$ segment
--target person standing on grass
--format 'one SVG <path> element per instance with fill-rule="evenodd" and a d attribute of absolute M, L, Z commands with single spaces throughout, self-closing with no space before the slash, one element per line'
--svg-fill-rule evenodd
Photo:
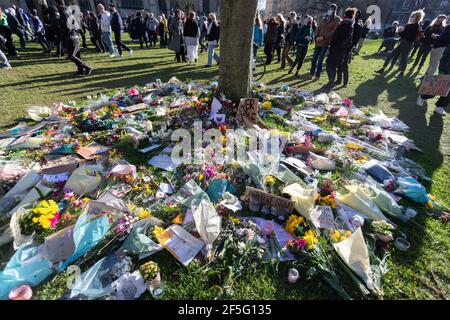
<path fill-rule="evenodd" d="M 32 20 L 33 30 L 37 40 L 42 47 L 44 51 L 42 52 L 46 53 L 50 53 L 49 46 L 47 40 L 45 36 L 45 30 L 44 26 L 39 17 L 35 8 L 33 11 Z"/>
<path fill-rule="evenodd" d="M 430 57 L 429 66 L 426 72 L 426 75 L 434 75 L 438 69 L 439 65 L 439 62 L 443 54 L 443 53 L 446 49 L 446 41 L 442 41 L 440 40 L 440 36 L 437 35 L 441 33 L 436 32 L 432 37 L 433 40 L 432 45 L 432 49 L 430 53 Z M 444 27 L 444 29 L 440 32 L 444 33 L 444 38 L 445 40 L 446 20 L 443 20 L 442 23 Z M 447 18 L 448 22 L 450 22 L 450 14 Z"/>
<path fill-rule="evenodd" d="M 100 17 L 99 16 L 100 24 L 100 28 L 102 35 L 103 44 L 105 45 L 109 52 L 110 57 L 116 57 L 117 55 L 112 40 L 111 31 L 112 33 L 111 24 L 110 14 L 109 12 L 105 10 L 105 8 L 102 4 L 98 4 L 97 7 Z"/>
<path fill-rule="evenodd" d="M 175 16 L 171 21 L 169 25 L 169 30 L 171 38 L 168 49 L 175 52 L 176 62 L 186 62 L 185 48 L 185 44 L 183 35 L 184 25 L 184 12 L 177 9 Z"/>
<path fill-rule="evenodd" d="M 266 65 L 270 65 L 271 64 L 273 59 L 273 55 L 277 41 L 278 35 L 278 24 L 275 17 L 272 17 L 269 21 L 267 25 L 267 31 L 265 35 L 264 44 L 264 52 L 266 56 Z"/>
<path fill-rule="evenodd" d="M 353 42 L 353 26 L 355 22 L 354 19 L 357 9 L 353 8 L 349 8 L 345 11 L 343 20 L 340 23 L 334 34 L 330 42 L 330 46 L 329 53 L 327 60 L 327 64 L 328 84 L 326 85 L 326 89 L 330 90 L 334 87 L 336 78 L 337 71 L 341 69 L 344 62 L 345 56 L 349 49 L 351 50 Z"/>
<path fill-rule="evenodd" d="M 263 46 L 263 38 L 264 40 L 263 31 L 263 23 L 261 18 L 259 12 L 257 12 L 255 18 L 254 28 L 253 35 L 253 68 L 254 70 L 256 66 L 255 63 L 257 55 L 258 49 Z"/>
<path fill-rule="evenodd" d="M 277 33 L 277 38 L 274 50 L 277 54 L 277 62 L 280 63 L 281 61 L 281 51 L 284 44 L 285 31 L 286 21 L 281 13 L 279 13 L 276 18 L 277 24 L 278 24 Z"/>
<path fill-rule="evenodd" d="M 434 34 L 440 34 L 444 29 L 446 25 L 446 15 L 440 15 L 425 29 L 423 38 L 414 63 L 410 70 L 411 74 L 418 65 L 417 73 L 421 70 L 427 58 L 432 50 L 433 39 L 432 36 Z"/>
<path fill-rule="evenodd" d="M 321 20 L 319 24 L 315 33 L 316 36 L 315 41 L 316 43 L 312 60 L 310 74 L 311 78 L 315 77 L 316 81 L 320 79 L 323 67 L 323 63 L 330 44 L 330 42 L 335 32 L 341 21 L 341 18 L 336 15 L 337 9 L 337 5 L 333 3 L 329 7 L 325 17 Z"/>
<path fill-rule="evenodd" d="M 447 28 L 447 33 L 443 36 L 447 38 L 442 38 L 441 41 L 446 41 L 447 46 L 444 52 L 440 61 L 439 68 L 439 74 L 444 75 L 450 75 L 450 33 Z M 443 116 L 447 115 L 445 109 L 449 107 L 450 101 L 450 94 L 445 97 L 440 97 L 437 102 L 434 112 L 439 115 Z M 418 106 L 422 107 L 427 99 L 433 98 L 433 96 L 423 95 L 418 97 L 417 104 Z"/>
<path fill-rule="evenodd" d="M 12 34 L 12 32 L 8 24 L 6 15 L 5 14 L 1 8 L 0 9 L 0 35 L 3 36 L 4 42 L 2 42 L 4 46 L 5 46 L 7 50 L 9 55 L 15 57 L 19 57 L 19 56 L 13 43 Z"/>
<path fill-rule="evenodd" d="M 8 25 L 11 29 L 12 33 L 17 35 L 19 39 L 21 49 L 25 49 L 26 47 L 25 39 L 24 34 L 24 29 L 22 25 L 19 22 L 16 16 L 15 11 L 12 7 L 4 11 L 5 15 L 6 14 Z"/>
<path fill-rule="evenodd" d="M 105 48 L 101 39 L 102 37 L 100 24 L 98 19 L 94 13 L 93 12 L 89 12 L 87 24 L 88 24 L 88 29 L 90 33 L 91 41 L 94 45 L 98 53 L 104 53 L 106 52 Z"/>
<path fill-rule="evenodd" d="M 220 58 L 215 51 L 216 47 L 217 48 L 220 36 L 220 27 L 215 14 L 210 12 L 209 17 L 209 22 L 207 30 L 208 53 L 208 61 L 206 67 L 210 67 L 212 66 L 213 58 L 217 63 L 218 66 L 220 62 Z"/>
<path fill-rule="evenodd" d="M 365 22 L 362 29 L 361 35 L 356 47 L 355 46 L 354 53 L 355 55 L 359 55 L 359 54 L 361 50 L 364 45 L 366 39 L 367 39 L 372 23 L 370 16 Z M 355 21 L 358 22 L 358 20 Z"/>
<path fill-rule="evenodd" d="M 81 59 L 80 50 L 80 40 L 77 32 L 80 28 L 77 20 L 64 4 L 64 0 L 57 0 L 57 4 L 58 10 L 60 14 L 61 20 L 61 28 L 62 40 L 64 41 L 66 49 L 67 49 L 68 57 L 77 67 L 77 71 L 76 76 L 89 76 L 93 69 L 89 66 Z"/>
<path fill-rule="evenodd" d="M 386 68 L 391 64 L 389 70 L 392 70 L 396 62 L 400 57 L 400 66 L 399 68 L 400 72 L 399 77 L 404 77 L 404 73 L 406 69 L 409 55 L 412 49 L 414 42 L 419 35 L 419 23 L 424 19 L 425 13 L 421 10 L 419 10 L 411 13 L 408 24 L 404 27 L 399 27 L 399 34 L 401 38 L 400 42 L 390 54 L 386 58 L 383 67 L 375 72 L 379 74 L 384 74 Z"/>
<path fill-rule="evenodd" d="M 208 19 L 203 11 L 202 13 L 201 11 L 199 18 L 198 17 L 198 22 L 200 30 L 200 37 L 199 41 L 200 47 L 200 53 L 204 53 L 203 52 L 208 50 L 207 46 L 205 44 L 206 37 L 207 35 Z"/>
<path fill-rule="evenodd" d="M 281 70 L 285 69 L 286 65 L 286 60 L 290 66 L 291 64 L 292 66 L 293 61 L 289 55 L 289 53 L 293 46 L 295 41 L 295 36 L 299 28 L 299 25 L 297 21 L 297 14 L 293 11 L 289 13 L 289 15 L 288 22 L 285 29 L 284 43 L 281 61 Z"/>
<path fill-rule="evenodd" d="M 158 33 L 158 34 L 160 38 L 160 48 L 166 48 L 168 43 L 167 36 L 168 25 L 167 24 L 167 19 L 166 19 L 164 14 L 161 14 L 161 16 L 159 16 Z"/>
<path fill-rule="evenodd" d="M 198 50 L 200 35 L 200 29 L 198 25 L 195 12 L 191 10 L 184 26 L 183 35 L 185 40 L 187 51 L 187 59 L 189 63 L 197 63 L 198 59 Z"/>
<path fill-rule="evenodd" d="M 147 23 L 146 27 L 149 39 L 150 45 L 156 47 L 157 37 L 157 29 L 159 22 L 155 17 L 153 12 L 151 12 L 148 20 Z"/>
<path fill-rule="evenodd" d="M 292 72 L 297 64 L 297 70 L 295 76 L 297 77 L 302 66 L 307 53 L 309 44 L 314 40 L 314 33 L 313 26 L 314 22 L 313 17 L 307 15 L 304 19 L 304 24 L 297 32 L 295 38 L 295 45 L 297 50 L 296 53 L 296 58 L 289 71 L 289 75 Z"/>
<path fill-rule="evenodd" d="M 377 54 L 381 54 L 381 51 L 384 47 L 385 51 L 383 52 L 390 52 L 394 48 L 395 42 L 395 37 L 397 33 L 398 29 L 399 23 L 398 21 L 394 21 L 391 27 L 386 28 L 383 33 L 383 41 L 379 48 L 377 52 Z"/>
<path fill-rule="evenodd" d="M 117 48 L 119 56 L 122 56 L 122 49 L 124 49 L 128 52 L 129 56 L 133 56 L 133 50 L 131 49 L 123 43 L 121 36 L 122 30 L 123 30 L 123 26 L 122 19 L 119 13 L 117 12 L 116 7 L 114 3 L 109 3 L 109 7 L 111 12 L 111 29 L 114 34 L 115 41 Z"/>
<path fill-rule="evenodd" d="M 146 26 L 144 20 L 140 11 L 138 11 L 135 16 L 133 23 L 134 32 L 139 41 L 140 47 L 142 50 L 144 47 L 144 42 L 148 48 L 148 43 L 146 40 L 145 34 L 146 30 Z"/>

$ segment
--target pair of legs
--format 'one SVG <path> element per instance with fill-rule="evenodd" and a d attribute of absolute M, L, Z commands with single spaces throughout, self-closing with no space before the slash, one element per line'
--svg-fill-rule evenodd
<path fill-rule="evenodd" d="M 339 85 L 343 82 L 344 87 L 347 87 L 349 80 L 349 75 L 348 66 L 352 59 L 352 49 L 348 49 L 341 64 L 338 67 L 338 74 L 336 84 Z"/>
<path fill-rule="evenodd" d="M 448 108 L 448 107 L 450 103 L 450 95 L 449 95 L 445 97 L 440 97 L 437 102 L 436 105 L 435 113 L 439 114 L 440 115 L 444 115 L 446 114 L 445 109 Z M 427 100 L 433 98 L 434 98 L 434 96 L 426 95 L 422 95 L 419 97 L 418 104 L 421 105 L 423 104 L 423 100 Z"/>
<path fill-rule="evenodd" d="M 365 42 L 365 38 L 360 38 L 356 47 L 354 51 L 355 54 L 358 55 L 363 46 Z"/>
<path fill-rule="evenodd" d="M 104 45 L 102 41 L 102 37 L 101 34 L 96 34 L 91 37 L 91 41 L 94 45 L 96 50 L 98 53 L 102 53 L 106 52 L 105 46 Z"/>
<path fill-rule="evenodd" d="M 289 55 L 289 53 L 293 46 L 291 43 L 287 42 L 284 43 L 283 50 L 281 60 L 281 69 L 284 69 L 286 66 L 286 61 L 291 65 L 293 64 L 293 60 L 292 59 Z"/>
<path fill-rule="evenodd" d="M 198 44 L 196 45 L 187 45 L 187 60 L 190 62 L 196 62 L 198 59 Z"/>
<path fill-rule="evenodd" d="M 4 53 L 0 50 L 0 68 L 11 68 L 11 66 L 7 58 Z"/>
<path fill-rule="evenodd" d="M 109 32 L 102 32 L 102 37 L 103 43 L 106 47 L 111 55 L 112 55 L 115 53 L 115 49 L 112 40 L 111 33 Z"/>
<path fill-rule="evenodd" d="M 144 32 L 144 34 L 140 34 L 138 37 L 138 38 L 140 45 L 141 49 L 145 48 L 144 47 L 144 43 L 145 43 L 147 48 L 148 46 L 148 40 L 145 34 Z"/>
<path fill-rule="evenodd" d="M 336 80 L 336 76 L 339 70 L 342 70 L 342 65 L 344 62 L 345 57 L 348 49 L 346 48 L 334 47 L 336 48 L 330 48 L 330 52 L 328 56 L 327 63 L 327 72 L 329 80 L 327 86 L 330 87 L 334 86 Z"/>
<path fill-rule="evenodd" d="M 264 52 L 266 56 L 266 64 L 268 65 L 272 63 L 274 50 L 275 48 L 275 43 L 271 42 L 267 42 L 265 43 Z"/>
<path fill-rule="evenodd" d="M 42 33 L 38 33 L 37 35 L 36 33 L 36 39 L 38 42 L 42 47 L 45 52 L 49 52 L 49 46 L 48 42 L 46 38 Z"/>
<path fill-rule="evenodd" d="M 392 69 L 399 58 L 400 58 L 400 65 L 399 69 L 402 75 L 406 69 L 409 55 L 412 49 L 413 45 L 413 43 L 408 41 L 404 39 L 402 39 L 399 44 L 386 58 L 384 65 L 381 70 L 378 70 L 378 73 L 383 73 L 389 64 L 391 64 L 390 69 Z"/>
<path fill-rule="evenodd" d="M 429 66 L 426 72 L 426 75 L 434 75 L 438 69 L 439 67 L 440 61 L 444 52 L 446 48 L 447 47 L 444 47 L 440 48 L 433 48 L 430 53 L 430 59 Z"/>
<path fill-rule="evenodd" d="M 147 31 L 147 32 L 149 39 L 150 46 L 152 46 L 152 44 L 155 48 L 156 47 L 157 39 L 157 35 L 156 31 L 150 30 Z"/>
<path fill-rule="evenodd" d="M 129 52 L 132 52 L 132 50 L 124 44 L 121 38 L 121 31 L 114 31 L 114 35 L 115 41 L 119 55 L 122 55 L 122 49 L 124 49 Z"/>
<path fill-rule="evenodd" d="M 161 34 L 160 32 L 160 46 L 161 48 L 165 48 L 168 44 L 167 32 L 166 34 L 166 32 L 162 32 Z"/>
<path fill-rule="evenodd" d="M 432 48 L 428 45 L 422 44 L 419 49 L 414 63 L 411 69 L 412 72 L 418 65 L 418 70 L 416 71 L 420 71 L 424 64 L 427 58 L 430 53 Z"/>
<path fill-rule="evenodd" d="M 69 38 L 67 41 L 67 46 L 68 56 L 71 61 L 77 66 L 78 70 L 77 74 L 80 75 L 84 75 L 89 74 L 92 69 L 92 68 L 88 66 L 85 62 L 81 60 L 80 49 L 80 41 L 78 37 L 73 37 L 75 38 Z"/>
<path fill-rule="evenodd" d="M 218 65 L 220 62 L 220 58 L 217 54 L 215 50 L 217 48 L 217 44 L 213 43 L 209 42 L 211 43 L 208 43 L 208 61 L 207 66 L 212 66 L 213 60 L 214 59 L 217 63 Z"/>
<path fill-rule="evenodd" d="M 311 67 L 310 73 L 311 77 L 315 75 L 317 79 L 319 79 L 321 75 L 323 67 L 323 62 L 325 57 L 328 50 L 328 47 L 322 47 L 316 46 L 314 50 Z"/>
<path fill-rule="evenodd" d="M 298 45 L 297 48 L 296 54 L 296 58 L 289 71 L 291 74 L 296 65 L 297 66 L 297 70 L 295 75 L 298 76 L 300 70 L 302 66 L 308 50 L 308 46 L 300 45 Z"/>
<path fill-rule="evenodd" d="M 9 55 L 13 56 L 17 56 L 17 52 L 15 47 L 13 43 L 12 34 L 11 29 L 7 26 L 0 26 L 0 33 L 6 40 L 5 46 L 7 50 Z"/>

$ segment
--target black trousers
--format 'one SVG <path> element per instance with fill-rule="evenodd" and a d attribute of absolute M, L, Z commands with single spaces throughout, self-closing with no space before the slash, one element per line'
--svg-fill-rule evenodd
<path fill-rule="evenodd" d="M 419 66 L 419 70 L 422 68 L 426 60 L 432 49 L 431 46 L 423 44 L 422 44 L 419 49 L 417 55 L 417 56 L 412 68 L 414 69 L 418 64 Z"/>
<path fill-rule="evenodd" d="M 17 29 L 13 30 L 12 29 L 12 33 L 16 34 L 19 37 L 20 45 L 22 49 L 26 47 L 25 38 L 25 36 L 24 31 Z"/>
<path fill-rule="evenodd" d="M 160 46 L 161 48 L 165 48 L 168 44 L 168 34 L 165 32 L 161 33 L 160 34 Z"/>
<path fill-rule="evenodd" d="M 297 45 L 296 58 L 291 68 L 291 72 L 295 67 L 297 64 L 297 73 L 298 73 L 302 66 L 306 56 L 308 50 L 308 46 L 299 45 L 298 47 Z"/>
<path fill-rule="evenodd" d="M 148 34 L 150 45 L 151 47 L 153 43 L 154 48 L 155 46 L 156 48 L 157 39 L 157 35 L 156 31 L 152 30 L 148 30 L 147 32 Z"/>
<path fill-rule="evenodd" d="M 328 84 L 334 84 L 338 70 L 342 68 L 342 63 L 343 65 L 347 50 L 347 48 L 334 47 L 330 47 L 329 54 L 327 60 L 327 65 L 326 67 L 329 80 Z"/>
<path fill-rule="evenodd" d="M 337 82 L 341 83 L 343 78 L 343 81 L 344 85 L 347 85 L 349 81 L 349 74 L 348 67 L 351 61 L 352 57 L 352 49 L 348 49 L 340 66 L 338 67 L 338 71 Z"/>
<path fill-rule="evenodd" d="M 182 46 L 180 43 L 180 51 L 175 53 L 176 55 L 176 61 L 179 62 L 186 62 L 186 49 L 183 44 Z"/>
<path fill-rule="evenodd" d="M 141 48 L 144 48 L 144 42 L 148 48 L 148 40 L 145 34 L 144 32 L 144 34 L 140 34 L 139 33 L 138 38 L 140 45 Z"/>
<path fill-rule="evenodd" d="M 271 64 L 272 60 L 273 60 L 273 56 L 275 45 L 275 43 L 271 42 L 265 42 L 264 51 L 264 52 L 266 56 L 266 65 Z"/>
<path fill-rule="evenodd" d="M 123 54 L 122 53 L 122 48 L 128 51 L 131 51 L 131 49 L 125 45 L 122 41 L 121 36 L 121 31 L 114 31 L 115 42 L 116 44 L 119 55 Z"/>
<path fill-rule="evenodd" d="M 384 70 L 391 62 L 391 67 L 392 69 L 399 58 L 400 58 L 400 71 L 404 72 L 406 69 L 409 55 L 413 46 L 413 43 L 408 41 L 404 39 L 402 39 L 395 49 L 388 55 L 385 61 L 383 68 Z"/>
<path fill-rule="evenodd" d="M 0 33 L 6 40 L 5 46 L 8 52 L 8 54 L 13 56 L 17 55 L 17 52 L 13 43 L 12 34 L 12 33 L 11 29 L 7 26 L 0 26 Z"/>
<path fill-rule="evenodd" d="M 36 36 L 36 38 L 39 44 L 43 47 L 44 51 L 48 51 L 49 49 L 49 45 L 47 40 L 45 36 L 41 33 L 37 33 Z"/>
<path fill-rule="evenodd" d="M 96 34 L 91 36 L 91 41 L 94 45 L 97 52 L 102 53 L 106 51 L 104 45 L 102 41 L 101 34 Z"/>
<path fill-rule="evenodd" d="M 84 69 L 88 69 L 90 68 L 85 62 L 81 60 L 80 51 L 80 41 L 78 37 L 74 37 L 76 38 L 68 38 L 66 42 L 68 55 L 69 59 L 76 64 L 79 73 L 83 72 Z"/>

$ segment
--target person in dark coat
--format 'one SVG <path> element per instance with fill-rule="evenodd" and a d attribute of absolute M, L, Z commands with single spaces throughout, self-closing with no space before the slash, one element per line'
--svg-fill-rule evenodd
<path fill-rule="evenodd" d="M 52 34 L 54 34 L 54 47 L 56 47 L 56 51 L 55 56 L 59 58 L 61 58 L 63 51 L 65 51 L 64 45 L 62 40 L 61 17 L 59 12 L 56 6 L 51 6 L 49 9 L 49 26 L 51 29 Z"/>
<path fill-rule="evenodd" d="M 409 23 L 404 27 L 399 28 L 399 34 L 401 38 L 400 42 L 394 50 L 386 57 L 385 62 L 382 68 L 376 71 L 376 73 L 383 74 L 390 63 L 391 65 L 389 70 L 393 69 L 394 65 L 400 57 L 400 72 L 399 77 L 403 77 L 406 69 L 409 55 L 412 49 L 414 43 L 419 35 L 419 24 L 422 20 L 425 14 L 421 9 L 412 13 L 409 19 Z"/>
<path fill-rule="evenodd" d="M 431 22 L 430 20 L 426 20 L 420 23 L 419 24 L 419 34 L 415 42 L 414 41 L 412 52 L 411 52 L 409 57 L 410 59 L 414 59 L 415 56 L 418 51 L 419 50 L 422 43 L 422 41 L 424 37 L 424 33 L 426 29 L 430 26 Z"/>
<path fill-rule="evenodd" d="M 379 54 L 381 54 L 385 52 L 389 52 L 393 50 L 395 43 L 395 37 L 397 33 L 398 29 L 399 23 L 398 21 L 394 21 L 391 26 L 391 27 L 386 28 L 383 33 L 383 41 L 379 48 L 377 52 Z M 384 47 L 386 51 L 381 52 L 381 51 Z"/>
<path fill-rule="evenodd" d="M 132 26 L 133 30 L 132 33 L 134 33 L 136 37 L 139 41 L 141 49 L 145 48 L 144 47 L 144 43 L 146 43 L 148 48 L 148 43 L 145 36 L 146 28 L 144 20 L 140 11 L 138 11 L 135 16 Z"/>
<path fill-rule="evenodd" d="M 348 8 L 345 12 L 343 19 L 340 23 L 335 32 L 331 40 L 330 45 L 329 54 L 327 60 L 327 65 L 328 83 L 326 86 L 327 89 L 331 89 L 334 87 L 336 78 L 337 71 L 338 71 L 344 61 L 347 51 L 352 47 L 353 33 L 354 17 L 356 13 L 356 9 L 352 8 Z"/>
<path fill-rule="evenodd" d="M 432 49 L 433 42 L 432 35 L 435 34 L 440 34 L 444 30 L 445 26 L 445 20 L 448 18 L 444 15 L 440 15 L 426 28 L 424 32 L 424 36 L 421 41 L 421 45 L 420 46 L 414 63 L 410 70 L 412 74 L 414 70 L 418 65 L 417 73 L 421 70 Z"/>
<path fill-rule="evenodd" d="M 265 55 L 266 53 L 266 65 L 270 65 L 273 59 L 273 55 L 277 41 L 278 35 L 278 24 L 276 21 L 275 17 L 272 17 L 269 21 L 267 27 L 267 31 L 265 35 L 264 44 L 265 42 L 264 50 Z"/>
<path fill-rule="evenodd" d="M 107 51 L 106 50 L 102 41 L 102 36 L 99 19 L 97 17 L 93 12 L 89 12 L 88 19 L 88 29 L 90 34 L 91 40 L 95 47 L 97 52 L 100 53 L 104 53 Z"/>
<path fill-rule="evenodd" d="M 314 41 L 314 32 L 313 28 L 314 20 L 311 16 L 307 16 L 304 18 L 305 24 L 300 27 L 296 34 L 295 39 L 295 45 L 297 50 L 296 53 L 296 58 L 289 71 L 291 74 L 297 64 L 297 70 L 294 76 L 298 76 L 300 70 L 302 66 L 308 50 L 309 44 Z"/>
<path fill-rule="evenodd" d="M 295 36 L 299 28 L 299 25 L 297 21 L 297 15 L 294 11 L 289 14 L 289 20 L 286 26 L 285 33 L 285 40 L 283 48 L 283 52 L 281 62 L 281 69 L 285 69 L 286 65 L 286 59 L 290 66 L 291 65 L 293 64 L 293 60 L 289 57 L 289 53 L 293 46 L 295 42 Z"/>
<path fill-rule="evenodd" d="M 111 28 L 114 34 L 114 36 L 119 56 L 123 55 L 122 54 L 122 49 L 124 49 L 128 52 L 130 56 L 133 55 L 133 50 L 124 44 L 121 38 L 121 34 L 123 29 L 123 26 L 122 19 L 119 13 L 117 12 L 116 7 L 114 3 L 109 3 L 109 7 L 111 14 Z"/>
<path fill-rule="evenodd" d="M 45 53 L 50 53 L 49 49 L 48 42 L 45 36 L 45 28 L 37 13 L 36 9 L 33 10 L 32 20 L 33 30 L 37 40 L 42 47 Z"/>
<path fill-rule="evenodd" d="M 171 35 L 171 39 L 168 48 L 175 52 L 177 62 L 186 62 L 186 48 L 183 36 L 184 24 L 185 17 L 183 11 L 177 10 L 174 18 L 169 23 L 169 31 Z"/>
<path fill-rule="evenodd" d="M 25 31 L 23 27 L 18 20 L 15 14 L 14 9 L 10 8 L 11 9 L 5 10 L 5 12 L 7 19 L 8 24 L 11 29 L 12 33 L 18 36 L 20 43 L 21 50 L 22 48 L 23 50 L 26 46 L 25 39 Z"/>
<path fill-rule="evenodd" d="M 8 26 L 7 17 L 6 15 L 0 7 L 0 34 L 3 38 L 2 44 L 5 46 L 8 52 L 8 55 L 12 56 L 17 57 L 19 56 L 13 43 L 12 34 L 11 28 Z"/>

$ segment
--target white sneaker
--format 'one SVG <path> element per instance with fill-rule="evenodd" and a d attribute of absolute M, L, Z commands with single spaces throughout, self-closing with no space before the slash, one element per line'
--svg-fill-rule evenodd
<path fill-rule="evenodd" d="M 129 56 L 132 56 L 133 54 L 133 50 L 131 49 L 128 53 Z"/>
<path fill-rule="evenodd" d="M 417 100 L 416 102 L 417 106 L 422 107 L 424 106 L 425 100 L 419 95 Z"/>
<path fill-rule="evenodd" d="M 109 57 L 112 58 L 117 57 L 116 53 L 112 54 L 110 54 Z"/>
<path fill-rule="evenodd" d="M 440 107 L 438 107 L 434 110 L 434 114 L 435 113 L 441 116 L 445 116 L 446 114 L 446 110 L 445 112 L 444 108 Z"/>

